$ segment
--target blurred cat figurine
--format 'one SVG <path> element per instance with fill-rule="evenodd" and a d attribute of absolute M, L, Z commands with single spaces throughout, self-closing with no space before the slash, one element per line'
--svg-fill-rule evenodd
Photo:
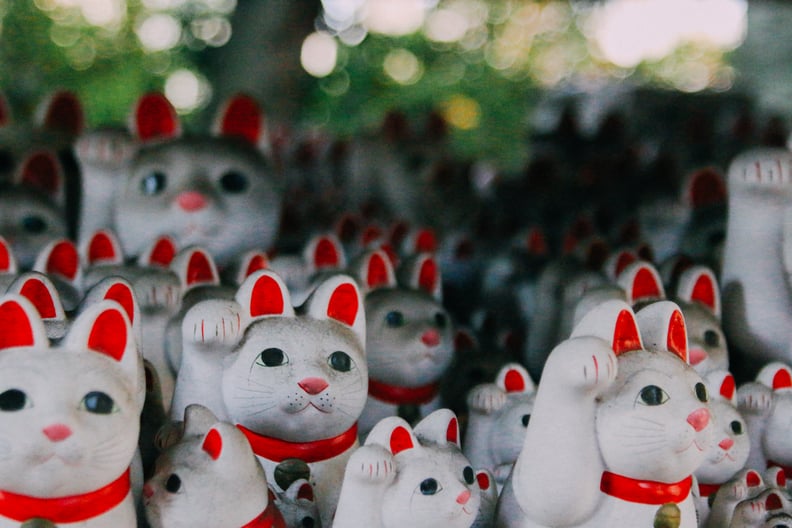
<path fill-rule="evenodd" d="M 308 481 L 304 479 L 297 479 L 283 492 L 275 494 L 275 503 L 282 515 L 287 528 L 322 528 L 321 520 L 315 500 L 315 496 L 312 487 Z"/>
<path fill-rule="evenodd" d="M 170 103 L 161 94 L 147 94 L 140 99 L 134 111 L 133 122 L 135 136 L 142 143 L 129 163 L 128 173 L 115 198 L 113 224 L 126 254 L 136 256 L 158 235 L 168 234 L 180 248 L 196 244 L 206 248 L 221 266 L 228 263 L 232 257 L 248 249 L 267 248 L 273 244 L 278 228 L 280 209 L 280 197 L 275 185 L 274 170 L 256 147 L 263 130 L 263 119 L 257 103 L 249 97 L 239 96 L 232 98 L 222 110 L 215 136 L 182 137 L 180 121 Z"/>
<path fill-rule="evenodd" d="M 145 484 L 143 493 L 147 519 L 152 528 L 175 528 L 196 526 L 233 527 L 287 528 L 283 518 L 276 507 L 264 473 L 244 435 L 230 423 L 218 421 L 209 410 L 199 405 L 190 405 L 185 412 L 183 437 L 179 442 L 167 448 L 158 458 L 155 473 Z"/>
<path fill-rule="evenodd" d="M 394 528 L 404 526 L 427 528 L 442 526 L 449 528 L 469 528 L 476 519 L 481 499 L 476 474 L 460 449 L 458 423 L 455 415 L 446 409 L 440 409 L 427 416 L 412 429 L 408 423 L 396 416 L 387 417 L 378 423 L 368 436 L 365 444 L 353 454 L 346 468 L 338 508 L 333 526 L 337 528 Z"/>
<path fill-rule="evenodd" d="M 537 393 L 523 448 L 498 502 L 497 527 L 560 527 L 651 526 L 660 505 L 674 502 L 680 510 L 682 528 L 697 527 L 696 512 L 691 492 L 693 471 L 703 462 L 710 437 L 708 397 L 704 383 L 688 363 L 687 338 L 682 314 L 675 304 L 665 300 L 648 305 L 635 315 L 626 303 L 616 300 L 602 303 L 579 322 L 570 338 L 557 346 L 549 356 Z"/>
<path fill-rule="evenodd" d="M 62 344 L 56 348 L 50 348 L 43 326 L 33 306 L 25 298 L 9 294 L 0 300 L 0 333 L 3 337 L 0 346 L 0 442 L 4 447 L 0 456 L 0 498 L 0 527 L 16 527 L 28 519 L 43 518 L 59 526 L 105 527 L 112 526 L 132 528 L 136 523 L 129 469 L 137 445 L 140 412 L 143 404 L 143 394 L 140 390 L 142 365 L 125 311 L 115 301 L 102 301 L 87 308 L 76 320 Z"/>

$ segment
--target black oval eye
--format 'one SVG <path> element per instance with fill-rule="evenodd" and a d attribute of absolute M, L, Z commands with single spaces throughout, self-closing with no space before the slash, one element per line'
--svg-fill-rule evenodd
<path fill-rule="evenodd" d="M 651 406 L 661 405 L 668 400 L 668 395 L 659 387 L 654 385 L 650 385 L 643 388 L 640 393 L 639 396 L 642 403 Z"/>
<path fill-rule="evenodd" d="M 145 195 L 149 196 L 158 194 L 163 191 L 166 185 L 166 175 L 159 171 L 153 171 L 142 179 L 141 184 L 141 192 Z"/>
<path fill-rule="evenodd" d="M 704 334 L 704 341 L 707 347 L 716 347 L 720 345 L 720 337 L 716 331 L 712 330 L 707 330 Z"/>
<path fill-rule="evenodd" d="M 220 184 L 222 189 L 230 193 L 240 193 L 245 191 L 248 187 L 248 178 L 243 173 L 236 171 L 227 171 L 220 179 Z"/>
<path fill-rule="evenodd" d="M 314 518 L 310 517 L 305 517 L 301 520 L 301 524 L 302 528 L 314 528 L 315 524 Z"/>
<path fill-rule="evenodd" d="M 708 400 L 708 395 L 706 387 L 703 383 L 700 382 L 695 384 L 695 390 L 697 398 L 703 403 L 706 403 Z"/>
<path fill-rule="evenodd" d="M 404 323 L 404 316 L 402 312 L 398 311 L 391 311 L 386 314 L 385 320 L 388 326 L 393 327 L 401 327 Z"/>
<path fill-rule="evenodd" d="M 735 420 L 730 423 L 730 428 L 734 434 L 743 434 L 744 431 L 742 423 L 739 421 Z"/>
<path fill-rule="evenodd" d="M 268 367 L 273 367 L 286 364 L 286 354 L 280 349 L 275 347 L 266 349 L 260 353 L 257 359 L 257 364 Z"/>
<path fill-rule="evenodd" d="M 352 365 L 352 361 L 349 355 L 344 352 L 340 351 L 335 351 L 329 356 L 328 361 L 329 365 L 335 370 L 342 372 L 347 372 L 351 370 Z"/>
<path fill-rule="evenodd" d="M 9 389 L 0 394 L 0 411 L 17 411 L 25 408 L 27 401 L 27 396 L 23 391 L 16 389 Z"/>
<path fill-rule="evenodd" d="M 466 466 L 463 470 L 463 475 L 464 481 L 468 484 L 472 484 L 475 480 L 475 473 L 472 467 L 468 466 Z"/>
<path fill-rule="evenodd" d="M 423 495 L 433 495 L 437 492 L 439 487 L 438 483 L 435 479 L 431 478 L 427 478 L 420 483 L 420 490 Z"/>
<path fill-rule="evenodd" d="M 27 232 L 33 234 L 39 234 L 44 232 L 47 228 L 47 223 L 44 219 L 39 216 L 35 215 L 29 215 L 22 218 L 21 223 L 23 229 Z"/>
<path fill-rule="evenodd" d="M 85 395 L 82 402 L 84 408 L 88 411 L 95 414 L 110 414 L 116 410 L 116 406 L 115 403 L 111 397 L 103 392 L 98 391 L 94 391 Z"/>
<path fill-rule="evenodd" d="M 530 421 L 530 414 L 526 414 L 522 416 L 521 420 L 523 427 L 527 427 Z"/>
<path fill-rule="evenodd" d="M 435 323 L 436 326 L 441 329 L 445 328 L 447 324 L 447 318 L 445 314 L 441 313 L 437 313 L 434 317 Z"/>
<path fill-rule="evenodd" d="M 181 486 L 181 480 L 179 476 L 175 473 L 170 475 L 166 481 L 165 486 L 166 491 L 172 493 L 176 493 L 180 490 Z"/>

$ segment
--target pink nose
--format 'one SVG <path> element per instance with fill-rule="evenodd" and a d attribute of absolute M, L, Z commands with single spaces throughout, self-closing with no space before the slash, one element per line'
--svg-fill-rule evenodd
<path fill-rule="evenodd" d="M 298 382 L 298 386 L 304 390 L 307 394 L 314 395 L 318 394 L 328 387 L 328 383 L 324 379 L 315 377 L 306 378 Z"/>
<path fill-rule="evenodd" d="M 703 349 L 698 347 L 694 347 L 689 350 L 689 360 L 692 365 L 697 365 L 702 362 L 708 358 L 708 353 Z"/>
<path fill-rule="evenodd" d="M 440 341 L 440 335 L 438 331 L 434 329 L 430 329 L 425 332 L 421 337 L 421 341 L 426 345 L 431 347 L 439 345 Z"/>
<path fill-rule="evenodd" d="M 719 442 L 718 446 L 725 451 L 727 451 L 734 445 L 734 441 L 730 438 L 726 438 Z"/>
<path fill-rule="evenodd" d="M 195 191 L 187 191 L 177 195 L 176 201 L 182 209 L 189 212 L 200 210 L 207 206 L 207 200 L 205 196 L 199 192 Z"/>
<path fill-rule="evenodd" d="M 154 490 L 147 482 L 143 487 L 142 491 L 144 498 L 151 498 L 154 494 Z"/>
<path fill-rule="evenodd" d="M 69 437 L 72 433 L 71 429 L 67 426 L 63 424 L 53 424 L 43 429 L 43 433 L 53 442 L 58 442 L 64 440 Z"/>
<path fill-rule="evenodd" d="M 687 418 L 687 422 L 698 432 L 702 430 L 707 426 L 709 422 L 710 416 L 708 409 L 704 408 L 700 408 L 690 414 Z"/>
<path fill-rule="evenodd" d="M 469 500 L 471 496 L 471 492 L 468 490 L 464 490 L 464 491 L 460 493 L 456 499 L 456 502 L 461 505 L 462 505 L 466 504 Z"/>

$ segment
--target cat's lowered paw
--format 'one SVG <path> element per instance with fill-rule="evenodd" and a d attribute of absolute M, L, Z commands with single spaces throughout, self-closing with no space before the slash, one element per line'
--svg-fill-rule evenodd
<path fill-rule="evenodd" d="M 245 316 L 241 307 L 236 302 L 217 299 L 210 299 L 197 304 L 186 313 L 182 327 L 184 342 L 192 342 L 197 344 L 230 347 L 236 345 L 242 337 L 246 323 Z"/>

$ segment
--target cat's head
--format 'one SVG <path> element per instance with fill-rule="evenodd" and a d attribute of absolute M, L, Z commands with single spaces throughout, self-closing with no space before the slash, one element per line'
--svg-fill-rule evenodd
<path fill-rule="evenodd" d="M 278 508 L 283 516 L 287 526 L 293 528 L 321 528 L 321 520 L 317 503 L 315 499 L 313 488 L 307 480 L 303 479 L 296 479 L 284 492 L 276 494 L 276 504 Z"/>
<path fill-rule="evenodd" d="M 102 301 L 86 309 L 76 320 L 62 343 L 56 348 L 50 347 L 41 321 L 34 306 L 24 297 L 9 294 L 0 300 L 0 410 L 0 467 L 4 476 L 2 486 L 7 491 L 44 497 L 72 495 L 96 490 L 121 476 L 129 466 L 137 445 L 142 399 L 138 396 L 143 364 L 125 310 L 114 301 Z"/>
<path fill-rule="evenodd" d="M 242 96 L 235 97 L 224 107 L 216 136 L 182 137 L 177 115 L 166 99 L 159 94 L 150 94 L 141 98 L 134 113 L 134 128 L 142 144 L 131 162 L 126 180 L 116 198 L 114 224 L 126 252 L 137 256 L 153 238 L 162 234 L 170 234 L 180 247 L 197 244 L 206 247 L 219 262 L 226 263 L 235 255 L 247 249 L 268 248 L 273 242 L 278 229 L 280 209 L 280 197 L 274 182 L 274 170 L 255 145 L 264 131 L 259 107 L 252 99 Z"/>
<path fill-rule="evenodd" d="M 692 266 L 680 274 L 676 291 L 676 298 L 684 315 L 688 333 L 690 361 L 694 368 L 703 376 L 712 371 L 728 369 L 729 361 L 727 342 L 721 323 L 721 308 L 720 291 L 714 272 L 709 268 L 702 266 Z"/>
<path fill-rule="evenodd" d="M 208 526 L 242 526 L 254 519 L 268 506 L 268 492 L 265 474 L 243 433 L 231 424 L 218 421 L 207 408 L 194 404 L 185 409 L 184 434 L 179 442 L 167 448 L 157 459 L 154 473 L 145 483 L 143 493 L 147 519 L 153 528 L 169 527 Z"/>
<path fill-rule="evenodd" d="M 511 363 L 504 366 L 498 374 L 494 383 L 507 394 L 507 402 L 497 415 L 491 434 L 491 447 L 493 456 L 497 464 L 510 464 L 515 462 L 524 444 L 525 433 L 529 424 L 535 398 L 536 387 L 526 369 L 517 363 Z"/>
<path fill-rule="evenodd" d="M 250 276 L 237 293 L 237 299 L 249 321 L 242 341 L 225 361 L 222 385 L 225 404 L 231 419 L 254 432 L 293 442 L 303 442 L 337 436 L 354 425 L 362 411 L 367 396 L 368 378 L 365 351 L 366 329 L 362 295 L 353 279 L 344 275 L 334 275 L 320 284 L 301 307 L 293 309 L 288 290 L 278 275 L 268 270 L 261 270 Z"/>

